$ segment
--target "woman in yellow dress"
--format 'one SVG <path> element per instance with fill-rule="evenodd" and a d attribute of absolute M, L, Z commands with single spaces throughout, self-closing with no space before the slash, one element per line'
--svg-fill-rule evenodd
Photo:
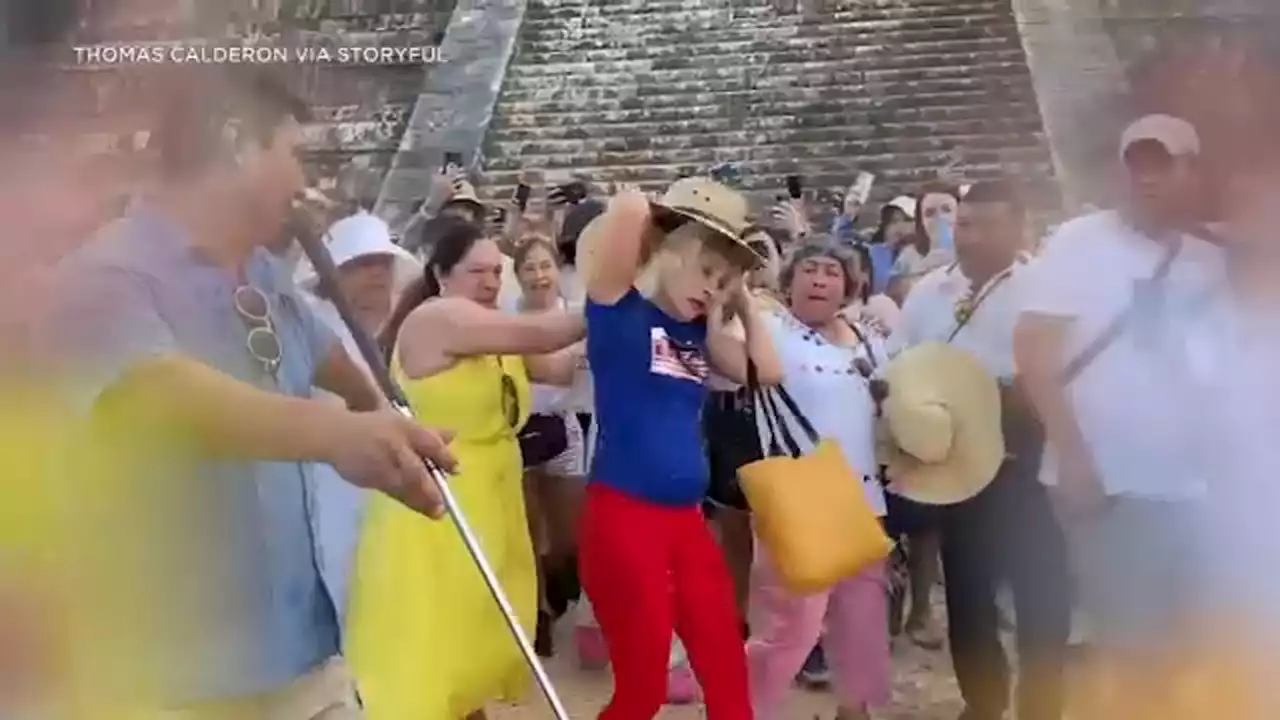
<path fill-rule="evenodd" d="M 522 491 L 522 465 L 517 435 L 529 412 L 529 381 L 569 385 L 579 358 L 563 350 L 583 338 L 583 318 L 561 312 L 511 316 L 495 308 L 501 284 L 502 256 L 497 244 L 472 225 L 458 221 L 435 227 L 423 278 L 404 293 L 382 336 L 384 349 L 418 419 L 453 434 L 451 448 L 460 465 L 451 485 L 527 634 L 533 635 L 537 605 L 536 569 Z M 354 570 L 346 647 L 370 720 L 450 720 L 483 718 L 489 700 L 517 698 L 527 688 L 528 674 L 518 649 L 453 523 L 428 519 L 379 495 L 369 500 Z"/>

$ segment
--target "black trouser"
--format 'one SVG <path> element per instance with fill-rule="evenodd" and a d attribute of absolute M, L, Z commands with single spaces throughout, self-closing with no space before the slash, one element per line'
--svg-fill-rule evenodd
<path fill-rule="evenodd" d="M 1008 662 L 999 638 L 999 616 L 995 594 L 1001 581 L 1006 581 L 1012 590 L 1015 608 L 1018 663 L 1017 720 L 1059 720 L 1062 714 L 1064 658 L 1070 630 L 1071 594 L 1066 543 L 1046 490 L 1037 480 L 1038 463 L 1008 460 L 993 482 L 974 498 L 943 509 L 941 548 L 948 616 L 950 649 L 956 676 L 970 716 L 976 720 L 993 720 L 1002 716 L 1008 704 L 1010 680 Z"/>

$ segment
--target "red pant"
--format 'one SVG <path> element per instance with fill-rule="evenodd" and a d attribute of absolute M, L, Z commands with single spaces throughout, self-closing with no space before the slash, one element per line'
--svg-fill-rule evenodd
<path fill-rule="evenodd" d="M 675 508 L 650 503 L 594 482 L 588 488 L 579 545 L 581 579 L 608 647 L 616 684 L 612 700 L 599 716 L 601 720 L 652 720 L 665 703 L 668 662 L 673 629 L 683 642 L 706 702 L 708 720 L 752 720 L 741 619 L 736 607 L 732 582 L 719 547 L 696 506 Z"/>

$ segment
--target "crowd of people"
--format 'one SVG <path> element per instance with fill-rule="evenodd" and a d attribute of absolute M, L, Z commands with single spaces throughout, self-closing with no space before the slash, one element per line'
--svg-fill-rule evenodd
<path fill-rule="evenodd" d="M 1245 183 L 1226 195 L 1227 222 L 1205 225 L 1201 135 L 1189 121 L 1163 114 L 1138 117 L 1117 141 L 1115 168 L 1126 181 L 1113 209 L 1086 213 L 1034 238 L 1017 178 L 923 185 L 871 209 L 852 186 L 835 221 L 817 228 L 801 191 L 761 212 L 716 172 L 680 179 L 653 195 L 625 185 L 603 193 L 578 183 L 485 204 L 463 172 L 447 166 L 408 225 L 395 229 L 366 209 L 310 205 L 298 148 L 308 108 L 266 72 L 230 73 L 171 101 L 150 140 L 162 177 L 56 268 L 53 312 L 38 357 L 57 372 L 57 400 L 82 444 L 76 473 L 124 478 L 74 516 L 102 533 L 88 581 L 110 621 L 86 631 L 102 656 L 76 666 L 103 707 L 116 701 L 150 718 L 483 719 L 491 704 L 529 693 L 527 664 L 453 524 L 424 460 L 440 467 L 539 656 L 573 652 L 584 668 L 611 668 L 614 690 L 603 720 L 652 719 L 666 703 L 702 702 L 711 720 L 779 719 L 796 682 L 831 686 L 842 720 L 868 720 L 892 702 L 893 638 L 949 654 L 968 720 L 1064 718 L 1073 616 L 1086 620 L 1088 651 L 1080 691 L 1087 718 L 1204 718 L 1203 683 L 1180 683 L 1220 643 L 1242 648 L 1216 618 L 1247 623 L 1251 641 L 1265 640 L 1276 595 L 1258 568 L 1276 546 L 1267 519 L 1274 432 L 1274 323 L 1268 195 Z M 816 438 L 837 448 L 841 471 L 862 488 L 858 511 L 877 517 L 894 550 L 803 592 L 757 522 L 764 512 L 739 470 L 779 454 L 805 455 Z M 299 252 L 297 233 L 319 230 L 338 270 L 329 284 Z M 385 370 L 405 392 L 413 417 L 391 408 L 376 379 Z M 555 623 L 573 623 L 573 648 L 556 646 Z M 930 597 L 939 583 L 945 595 L 945 632 Z M 375 338 L 381 357 L 362 354 L 358 336 Z M 1010 628 L 1017 642 L 1012 664 L 1000 636 Z M 1256 706 L 1223 717 L 1272 717 Z"/>

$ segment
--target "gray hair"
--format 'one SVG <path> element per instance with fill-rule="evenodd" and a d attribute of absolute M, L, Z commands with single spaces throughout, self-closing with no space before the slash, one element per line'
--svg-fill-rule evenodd
<path fill-rule="evenodd" d="M 779 277 L 780 290 L 785 294 L 793 281 L 797 265 L 806 260 L 820 258 L 834 260 L 840 264 L 845 274 L 845 298 L 851 300 L 856 293 L 860 259 L 852 248 L 829 235 L 820 234 L 808 237 L 804 242 L 790 250 L 784 259 Z"/>

